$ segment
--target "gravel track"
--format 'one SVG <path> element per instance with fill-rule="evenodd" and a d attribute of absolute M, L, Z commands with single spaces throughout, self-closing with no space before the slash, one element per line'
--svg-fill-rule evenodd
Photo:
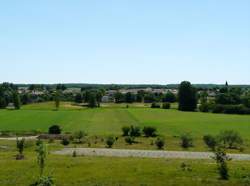
<path fill-rule="evenodd" d="M 138 150 L 116 149 L 94 148 L 64 148 L 64 149 L 57 151 L 52 152 L 53 154 L 64 155 L 72 155 L 75 150 L 76 154 L 80 156 L 97 156 L 118 157 L 134 157 L 151 158 L 182 159 L 211 159 L 214 155 L 213 153 L 209 152 L 195 152 L 173 151 L 168 151 L 146 150 Z M 243 161 L 247 160 L 250 161 L 250 154 L 228 154 L 231 159 L 235 160 L 239 160 Z"/>
<path fill-rule="evenodd" d="M 0 137 L 0 140 L 6 140 L 13 141 L 14 139 L 14 142 L 17 138 L 20 139 L 24 138 L 26 140 L 34 140 L 38 138 L 38 136 L 22 136 L 18 137 Z"/>

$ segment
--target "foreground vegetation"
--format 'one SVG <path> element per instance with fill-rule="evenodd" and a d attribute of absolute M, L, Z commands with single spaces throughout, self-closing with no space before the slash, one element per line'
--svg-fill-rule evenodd
<path fill-rule="evenodd" d="M 246 185 L 250 183 L 250 162 L 230 161 L 228 164 L 230 179 L 227 181 L 220 180 L 217 171 L 217 166 L 214 160 L 176 160 L 137 158 L 120 158 L 98 157 L 79 157 L 61 156 L 49 154 L 46 161 L 46 165 L 44 174 L 53 176 L 56 185 L 65 186 L 77 185 L 102 186 L 120 185 L 124 186 L 129 185 L 133 185 L 137 186 L 146 185 L 197 185 Z M 1 157 L 0 162 L 0 185 L 9 186 L 15 185 L 26 186 L 36 181 L 39 176 L 39 168 L 37 164 L 35 149 L 35 145 L 31 145 L 29 141 L 24 151 L 25 159 L 16 161 L 15 156 L 17 153 L 13 142 L 5 142 L 11 148 L 4 149 L 0 148 Z M 59 148 L 57 144 L 52 143 L 48 145 L 50 150 Z"/>

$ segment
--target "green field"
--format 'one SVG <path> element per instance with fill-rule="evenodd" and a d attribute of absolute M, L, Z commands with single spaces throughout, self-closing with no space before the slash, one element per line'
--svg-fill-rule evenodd
<path fill-rule="evenodd" d="M 27 131 L 38 130 L 46 132 L 51 124 L 60 124 L 65 132 L 73 132 L 79 130 L 83 130 L 88 132 L 88 143 L 78 144 L 71 143 L 68 147 L 88 147 L 89 143 L 93 147 L 100 147 L 105 148 L 105 144 L 104 140 L 105 136 L 111 134 L 119 136 L 113 148 L 151 149 L 156 150 L 155 145 L 152 145 L 153 138 L 140 137 L 135 139 L 138 143 L 131 145 L 126 144 L 121 136 L 121 127 L 125 125 L 136 125 L 141 127 L 149 125 L 157 128 L 160 135 L 164 135 L 166 140 L 166 150 L 184 150 L 180 147 L 178 136 L 185 132 L 189 132 L 195 137 L 194 146 L 187 150 L 194 151 L 208 151 L 202 140 L 203 134 L 217 134 L 222 130 L 233 129 L 239 132 L 245 140 L 245 149 L 244 153 L 250 153 L 249 143 L 250 139 L 250 116 L 234 115 L 214 114 L 194 112 L 181 112 L 176 109 L 176 104 L 173 109 L 168 110 L 158 109 L 151 109 L 148 104 L 130 104 L 128 109 L 126 104 L 105 104 L 100 108 L 94 109 L 90 109 L 74 105 L 70 103 L 62 103 L 59 111 L 55 111 L 52 102 L 24 106 L 21 110 L 0 110 L 0 130 L 5 131 Z M 55 179 L 56 185 L 65 186 L 77 185 L 96 186 L 126 186 L 130 185 L 139 186 L 182 185 L 193 186 L 213 185 L 218 186 L 225 185 L 234 186 L 243 185 L 241 186 L 249 185 L 250 175 L 250 162 L 229 161 L 230 181 L 223 181 L 218 178 L 216 163 L 212 160 L 186 160 L 134 158 L 89 157 L 78 157 L 62 156 L 49 154 L 46 166 L 46 174 L 52 174 Z M 0 185 L 7 186 L 17 185 L 24 186 L 29 185 L 37 179 L 38 175 L 38 168 L 36 160 L 35 147 L 35 141 L 26 141 L 26 147 L 24 151 L 25 159 L 20 161 L 14 160 L 17 153 L 15 141 L 0 140 Z M 55 141 L 48 144 L 50 150 L 65 148 L 59 141 Z M 190 170 L 183 170 L 181 167 L 182 162 L 190 166 Z M 236 150 L 230 150 L 230 152 L 235 152 L 240 153 Z"/>
<path fill-rule="evenodd" d="M 45 173 L 46 175 L 51 174 L 55 179 L 56 185 L 61 186 L 74 186 L 78 185 L 93 186 L 127 186 L 131 185 L 136 186 L 147 186 L 174 185 L 201 186 L 208 185 L 219 186 L 223 185 L 232 186 L 240 185 L 245 186 L 249 183 L 250 162 L 231 161 L 229 164 L 230 181 L 223 181 L 218 179 L 217 168 L 215 162 L 211 160 L 186 160 L 133 158 L 90 157 L 76 157 L 53 155 L 50 154 L 47 159 Z M 13 148 L 2 150 L 0 149 L 1 158 L 0 159 L 0 186 L 11 186 L 15 185 L 22 186 L 26 186 L 31 184 L 37 179 L 39 171 L 33 146 L 26 147 L 24 152 L 25 156 L 24 160 L 18 161 L 14 158 L 16 154 L 15 145 L 15 141 L 11 143 L 6 141 L 5 145 Z M 184 170 L 180 167 L 183 162 L 190 167 L 190 170 Z M 55 144 L 49 144 L 49 149 L 55 148 L 50 146 Z"/>
<path fill-rule="evenodd" d="M 106 135 L 108 134 L 121 135 L 121 127 L 125 125 L 137 125 L 142 127 L 148 125 L 157 127 L 159 133 L 165 136 L 177 136 L 185 132 L 189 132 L 196 137 L 201 137 L 205 134 L 217 134 L 220 130 L 232 129 L 237 131 L 246 139 L 250 138 L 250 115 L 233 115 L 217 114 L 194 112 L 181 112 L 175 109 L 166 110 L 160 109 L 152 109 L 145 106 L 137 105 L 131 105 L 128 109 L 124 105 L 114 106 L 107 106 L 95 109 L 90 109 L 74 106 L 68 103 L 63 103 L 59 111 L 53 111 L 53 103 L 43 103 L 41 104 L 37 104 L 24 106 L 21 110 L 0 110 L 0 130 L 23 131 L 39 130 L 45 132 L 53 124 L 58 124 L 62 126 L 64 132 L 70 132 L 79 130 L 83 130 L 89 133 L 89 135 Z"/>

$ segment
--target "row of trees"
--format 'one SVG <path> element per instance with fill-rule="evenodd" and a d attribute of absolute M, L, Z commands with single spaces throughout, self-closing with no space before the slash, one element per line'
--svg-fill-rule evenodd
<path fill-rule="evenodd" d="M 132 92 L 128 92 L 125 94 L 120 93 L 122 92 L 117 91 L 114 96 L 115 102 L 118 103 L 125 103 L 142 102 L 146 103 L 159 102 L 170 102 L 170 103 L 178 101 L 176 95 L 171 92 L 170 91 L 165 94 L 161 93 L 152 93 L 146 92 L 142 90 L 140 92 L 139 90 L 137 94 L 130 93 Z"/>

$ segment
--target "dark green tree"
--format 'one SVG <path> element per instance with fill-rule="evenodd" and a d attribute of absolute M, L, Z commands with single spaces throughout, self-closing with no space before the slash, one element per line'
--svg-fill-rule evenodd
<path fill-rule="evenodd" d="M 20 109 L 21 106 L 20 97 L 17 91 L 14 91 L 13 96 L 13 101 L 15 109 Z"/>
<path fill-rule="evenodd" d="M 186 81 L 184 81 L 180 84 L 179 89 L 178 95 L 179 101 L 179 105 L 178 109 L 182 111 L 195 111 L 195 110 L 197 106 L 197 100 L 196 89 L 192 86 L 190 82 Z"/>
<path fill-rule="evenodd" d="M 57 90 L 54 95 L 55 106 L 56 110 L 58 110 L 60 106 L 60 94 L 59 90 Z"/>
<path fill-rule="evenodd" d="M 176 97 L 172 92 L 168 91 L 164 96 L 163 98 L 163 102 L 167 102 L 172 103 L 176 101 Z"/>

